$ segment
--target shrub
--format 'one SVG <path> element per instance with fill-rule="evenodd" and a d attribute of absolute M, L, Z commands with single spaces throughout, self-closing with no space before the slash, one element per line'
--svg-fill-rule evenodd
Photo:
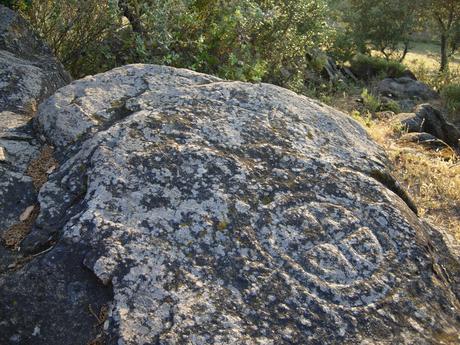
<path fill-rule="evenodd" d="M 350 112 L 350 116 L 357 121 L 362 125 L 366 127 L 371 127 L 373 124 L 372 117 L 369 112 L 363 113 L 362 113 L 357 110 L 354 110 Z"/>
<path fill-rule="evenodd" d="M 449 111 L 449 112 L 454 113 L 459 113 L 460 111 L 460 84 L 450 84 L 443 88 L 441 92 L 442 99 L 444 100 Z"/>
<path fill-rule="evenodd" d="M 416 1 L 408 0 L 348 0 L 346 1 L 340 1 L 343 12 L 343 18 L 350 32 L 350 37 L 354 40 L 356 45 L 361 48 L 360 52 L 366 52 L 368 49 L 378 51 L 388 60 L 397 59 L 401 61 L 404 59 L 412 33 L 416 30 L 417 24 L 417 16 L 413 14 L 419 5 Z M 406 47 L 401 51 L 401 45 Z"/>
<path fill-rule="evenodd" d="M 269 82 L 298 91 L 302 90 L 309 71 L 323 68 L 324 60 L 320 52 L 323 47 L 327 47 L 330 40 L 330 31 L 327 21 L 327 6 L 325 0 L 288 0 L 280 2 L 273 0 L 218 0 L 64 0 L 41 0 L 31 2 L 22 12 L 50 46 L 75 78 L 99 72 L 129 63 L 154 63 L 187 68 L 229 79 Z"/>
<path fill-rule="evenodd" d="M 374 113 L 380 110 L 381 108 L 381 103 L 379 99 L 373 95 L 369 93 L 367 89 L 366 88 L 362 91 L 361 95 L 362 101 L 364 106 L 369 112 Z"/>
<path fill-rule="evenodd" d="M 10 8 L 14 10 L 22 10 L 26 8 L 31 5 L 32 0 L 0 0 L 0 5 L 2 5 Z"/>
<path fill-rule="evenodd" d="M 370 79 L 376 77 L 400 77 L 406 69 L 404 65 L 396 61 L 387 61 L 386 59 L 362 54 L 357 54 L 351 61 L 351 69 L 355 75 L 359 78 L 364 79 Z"/>
<path fill-rule="evenodd" d="M 0 5 L 4 5 L 4 6 L 12 8 L 14 4 L 14 0 L 0 0 Z"/>
<path fill-rule="evenodd" d="M 338 30 L 334 32 L 333 40 L 331 48 L 328 51 L 328 55 L 332 58 L 339 63 L 344 63 L 350 61 L 357 53 L 358 49 L 349 30 L 344 29 L 342 30 Z"/>
<path fill-rule="evenodd" d="M 401 112 L 401 108 L 398 102 L 397 102 L 393 100 L 389 100 L 387 101 L 382 103 L 380 109 L 382 111 L 391 111 L 397 114 Z"/>
<path fill-rule="evenodd" d="M 110 0 L 94 1 L 66 0 L 41 0 L 39 1 L 31 1 L 25 6 L 20 7 L 22 15 L 29 21 L 32 26 L 46 41 L 53 51 L 74 77 L 80 77 L 86 74 L 102 72 L 101 63 L 107 60 L 102 42 L 119 23 L 118 18 L 117 8 Z"/>

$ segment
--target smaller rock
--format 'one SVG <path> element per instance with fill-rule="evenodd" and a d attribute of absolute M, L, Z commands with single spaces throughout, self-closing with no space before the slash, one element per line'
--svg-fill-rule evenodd
<path fill-rule="evenodd" d="M 402 130 L 409 133 L 416 132 L 421 132 L 423 127 L 423 119 L 419 118 L 416 113 L 400 113 L 394 117 L 394 123 L 398 123 L 402 126 Z"/>
<path fill-rule="evenodd" d="M 429 104 L 422 104 L 416 108 L 415 112 L 419 118 L 423 119 L 423 131 L 431 134 L 452 146 L 456 146 L 459 144 L 460 134 L 460 130 L 446 120 L 443 115 L 440 111 Z"/>
<path fill-rule="evenodd" d="M 412 112 L 412 111 L 417 104 L 417 102 L 413 100 L 407 99 L 403 99 L 397 101 L 399 105 L 402 112 Z"/>
<path fill-rule="evenodd" d="M 328 57 L 325 65 L 322 71 L 322 75 L 326 78 L 331 81 L 344 81 L 348 79 L 355 81 L 359 81 L 350 69 L 336 64 L 336 62 L 330 57 Z"/>
<path fill-rule="evenodd" d="M 344 75 L 348 77 L 350 79 L 356 82 L 358 82 L 358 78 L 354 75 L 350 68 L 346 67 L 342 67 Z"/>
<path fill-rule="evenodd" d="M 22 222 L 28 219 L 32 213 L 35 207 L 36 206 L 32 205 L 28 207 L 27 207 L 24 212 L 20 215 L 19 220 Z"/>
<path fill-rule="evenodd" d="M 438 151 L 446 149 L 446 150 L 453 151 L 446 143 L 432 135 L 431 134 L 422 132 L 423 133 L 407 133 L 401 136 L 399 140 L 405 143 L 412 143 L 419 144 L 426 148 L 431 150 Z"/>
<path fill-rule="evenodd" d="M 399 78 L 388 78 L 384 79 L 376 85 L 376 90 L 378 94 L 382 96 L 400 100 L 405 99 L 418 100 L 425 101 L 439 98 L 439 94 L 433 90 L 427 85 L 419 81 L 415 80 L 410 77 L 403 77 Z"/>
<path fill-rule="evenodd" d="M 56 165 L 54 165 L 50 167 L 46 172 L 47 175 L 51 174 L 56 168 Z"/>
<path fill-rule="evenodd" d="M 395 123 L 399 123 L 403 128 L 403 130 L 409 133 L 416 132 L 422 132 L 430 134 L 440 140 L 451 146 L 456 147 L 459 145 L 460 135 L 460 130 L 452 124 L 447 121 L 439 110 L 433 107 L 429 104 L 422 104 L 417 107 L 413 113 L 403 113 L 396 115 L 394 119 Z"/>

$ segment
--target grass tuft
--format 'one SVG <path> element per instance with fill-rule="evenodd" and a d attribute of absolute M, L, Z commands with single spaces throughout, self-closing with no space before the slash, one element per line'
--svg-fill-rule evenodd
<path fill-rule="evenodd" d="M 460 112 L 460 83 L 455 83 L 457 84 L 452 84 L 448 85 L 442 89 L 441 95 L 451 115 L 451 116 L 458 115 Z"/>

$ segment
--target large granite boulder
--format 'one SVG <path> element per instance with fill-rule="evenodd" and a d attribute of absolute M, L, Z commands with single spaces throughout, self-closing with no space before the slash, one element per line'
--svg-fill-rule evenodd
<path fill-rule="evenodd" d="M 10 265 L 16 252 L 6 248 L 15 249 L 30 228 L 30 224 L 38 210 L 37 199 L 37 187 L 43 182 L 46 175 L 42 170 L 49 170 L 53 165 L 48 149 L 41 155 L 42 148 L 33 131 L 31 120 L 37 109 L 37 105 L 44 99 L 52 94 L 58 88 L 70 82 L 70 77 L 59 62 L 54 58 L 50 50 L 31 30 L 25 21 L 15 13 L 9 9 L 0 5 L 0 177 L 0 272 Z M 38 162 L 43 162 L 40 168 Z"/>
<path fill-rule="evenodd" d="M 385 155 L 356 122 L 344 114 L 308 98 L 272 85 L 229 82 L 190 71 L 149 65 L 130 65 L 78 81 L 61 89 L 40 106 L 37 124 L 49 144 L 56 146 L 59 165 L 39 192 L 40 214 L 21 250 L 36 256 L 19 269 L 0 278 L 0 342 L 23 344 L 84 344 L 90 343 L 126 344 L 446 344 L 460 341 L 460 264 L 438 232 L 419 219 L 409 198 L 391 177 Z M 87 316 L 93 317 L 94 327 L 88 326 Z M 56 289 L 58 298 L 50 298 Z"/>

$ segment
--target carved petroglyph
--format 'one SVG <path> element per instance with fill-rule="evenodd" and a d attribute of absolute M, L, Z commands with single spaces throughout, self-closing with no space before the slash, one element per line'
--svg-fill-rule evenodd
<path fill-rule="evenodd" d="M 328 204 L 313 202 L 296 206 L 294 201 L 292 206 L 288 206 L 278 203 L 271 205 L 273 213 L 264 214 L 264 220 L 276 219 L 263 225 L 257 235 L 264 249 L 275 259 L 279 266 L 284 268 L 303 285 L 307 286 L 312 294 L 321 299 L 331 300 L 335 303 L 350 306 L 362 306 L 376 301 L 383 298 L 391 286 L 392 277 L 388 274 L 384 277 L 381 269 L 383 265 L 388 265 L 388 260 L 394 260 L 394 251 L 383 249 L 378 239 L 370 228 L 363 226 L 357 217 L 350 211 L 339 205 Z"/>

